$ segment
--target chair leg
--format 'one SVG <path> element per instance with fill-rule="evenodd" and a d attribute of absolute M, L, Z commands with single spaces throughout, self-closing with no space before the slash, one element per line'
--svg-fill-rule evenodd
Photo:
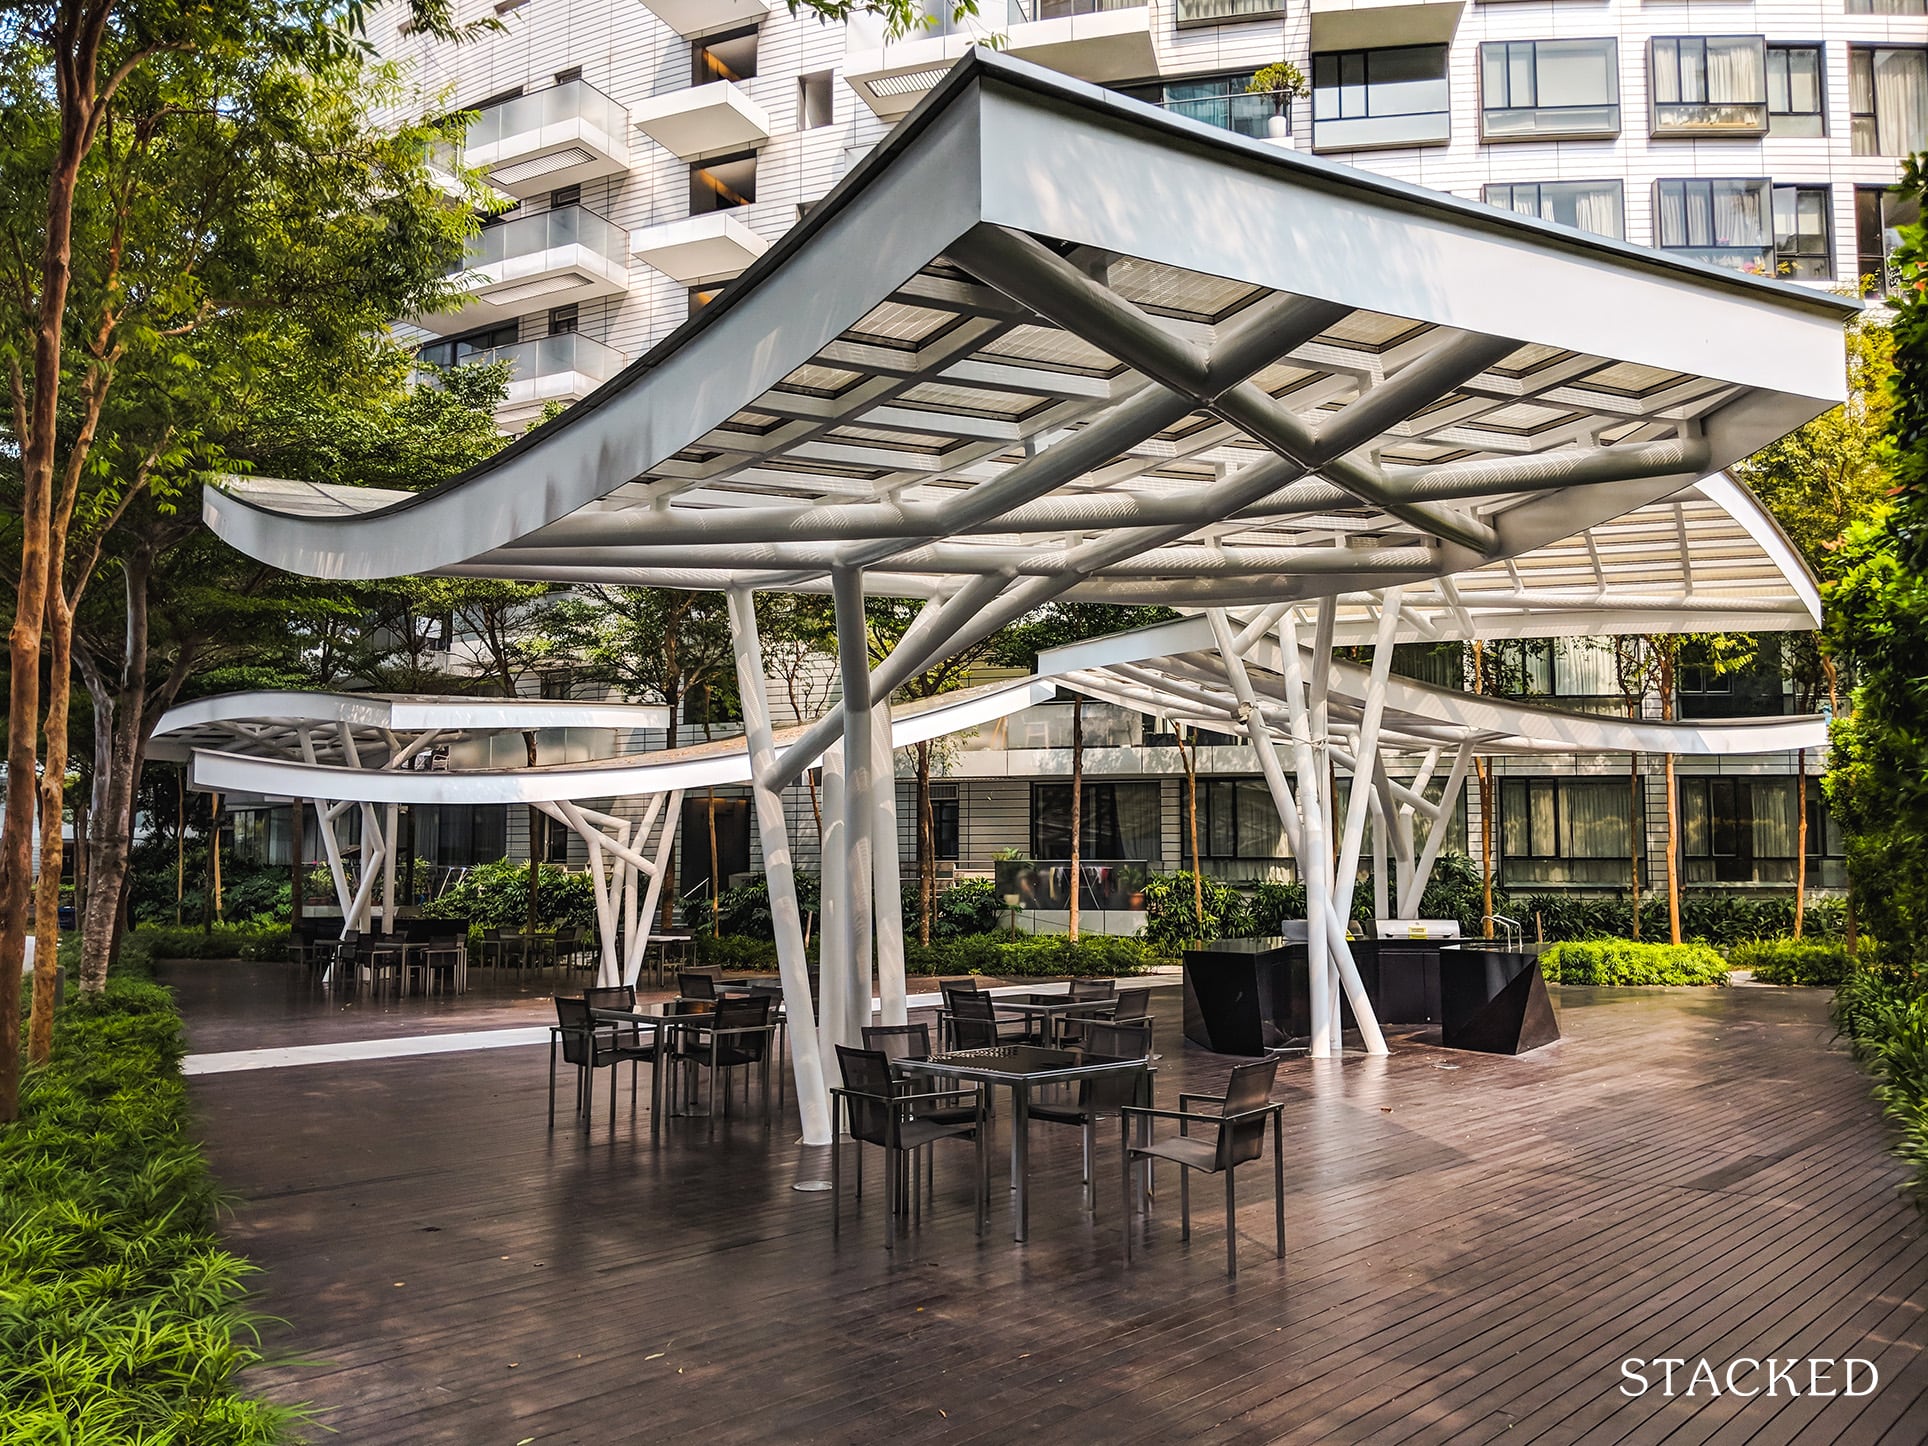
<path fill-rule="evenodd" d="M 617 1063 L 613 1059 L 610 1064 L 610 1124 L 613 1135 L 615 1126 L 618 1074 Z"/>
<path fill-rule="evenodd" d="M 1190 1170 L 1181 1166 L 1180 1171 L 1181 1215 L 1181 1242 L 1189 1242 L 1191 1234 L 1189 1207 L 1189 1182 Z"/>
<path fill-rule="evenodd" d="M 548 1127 L 553 1130 L 555 1111 L 555 1081 L 557 1050 L 557 1038 L 553 1034 L 550 1041 L 548 1091 Z"/>
<path fill-rule="evenodd" d="M 1235 1198 L 1235 1169 L 1228 1166 L 1225 1172 L 1225 1186 L 1226 1202 L 1228 1279 L 1236 1277 L 1237 1220 Z"/>
<path fill-rule="evenodd" d="M 1273 1117 L 1275 1146 L 1275 1188 L 1276 1248 L 1278 1258 L 1283 1259 L 1285 1252 L 1285 1209 L 1283 1199 L 1284 1172 L 1283 1168 L 1281 1112 L 1275 1112 Z"/>
<path fill-rule="evenodd" d="M 832 1097 L 832 1120 L 831 1161 L 833 1208 L 833 1239 L 840 1236 L 841 1197 L 841 1125 L 842 1111 L 840 1098 Z"/>
<path fill-rule="evenodd" d="M 1121 1115 L 1121 1170 L 1122 1182 L 1121 1217 L 1124 1258 L 1127 1265 L 1131 1263 L 1131 1253 L 1133 1222 L 1133 1188 L 1132 1175 L 1133 1165 L 1128 1118 Z"/>

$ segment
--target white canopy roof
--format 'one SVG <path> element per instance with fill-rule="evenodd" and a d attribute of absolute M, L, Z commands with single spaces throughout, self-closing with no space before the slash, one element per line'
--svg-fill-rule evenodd
<path fill-rule="evenodd" d="M 996 614 L 1052 597 L 1246 606 L 1457 575 L 1502 611 L 1635 578 L 1673 595 L 1748 584 L 1723 572 L 1737 547 L 1751 568 L 1776 537 L 1742 525 L 1701 478 L 1781 435 L 1843 397 L 1840 327 L 1854 303 L 1518 217 L 1217 130 L 1008 59 L 976 52 L 770 254 L 663 343 L 580 405 L 451 484 L 416 495 L 257 480 L 208 494 L 209 523 L 243 551 L 300 572 L 351 578 L 427 571 L 701 587 L 826 588 L 833 568 L 861 568 L 870 591 L 934 597 L 988 576 L 1006 583 Z M 1531 553 L 1540 572 L 1506 565 Z"/>

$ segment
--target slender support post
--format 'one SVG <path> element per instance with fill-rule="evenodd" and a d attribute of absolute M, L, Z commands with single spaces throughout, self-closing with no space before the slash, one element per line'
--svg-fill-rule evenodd
<path fill-rule="evenodd" d="M 874 889 L 876 961 L 881 1020 L 884 1025 L 904 1025 L 907 1021 L 907 1001 L 903 907 L 897 815 L 895 756 L 892 746 L 892 728 L 888 699 L 879 699 L 873 704 L 871 726 L 873 756 L 872 766 L 871 854 Z"/>
<path fill-rule="evenodd" d="M 626 949 L 638 930 L 637 903 L 637 868 L 625 857 L 618 855 L 619 901 L 618 921 L 621 947 Z M 601 954 L 599 962 L 598 983 L 599 987 L 609 987 L 618 983 L 622 967 L 617 938 L 612 938 L 608 949 Z M 639 845 L 642 841 L 643 828 L 624 822 L 618 842 L 627 849 L 633 835 Z"/>
<path fill-rule="evenodd" d="M 1378 788 L 1378 775 L 1384 766 L 1383 759 L 1377 759 L 1375 764 L 1370 795 L 1373 881 L 1374 887 L 1374 919 L 1390 918 L 1389 910 L 1391 895 L 1389 878 L 1390 862 L 1388 842 L 1389 817 Z"/>
<path fill-rule="evenodd" d="M 847 882 L 851 903 L 847 918 L 850 942 L 849 1009 L 849 1043 L 860 1041 L 862 1028 L 869 1022 L 872 987 L 874 897 L 872 833 L 874 822 L 872 787 L 874 764 L 872 683 L 861 571 L 840 568 L 832 575 L 838 655 L 845 720 L 845 774 L 844 817 Z"/>
<path fill-rule="evenodd" d="M 1334 1053 L 1334 1013 L 1329 984 L 1329 940 L 1327 934 L 1329 906 L 1323 813 L 1318 801 L 1320 781 L 1312 741 L 1300 648 L 1293 614 L 1289 611 L 1280 619 L 1282 662 L 1300 804 L 1300 841 L 1296 852 L 1299 871 L 1306 890 L 1308 930 L 1308 979 L 1312 1037 L 1309 1054 L 1324 1058 Z"/>
<path fill-rule="evenodd" d="M 351 896 L 346 880 L 345 866 L 334 824 L 342 805 L 334 804 L 325 807 L 317 805 L 317 823 L 342 919 L 342 934 L 352 925 L 350 910 Z M 304 761 L 310 765 L 316 764 L 317 758 L 312 736 L 307 728 L 300 728 L 297 735 Z"/>
<path fill-rule="evenodd" d="M 850 1045 L 859 1041 L 847 1033 L 850 1010 L 848 1001 L 851 966 L 850 918 L 852 907 L 846 840 L 845 742 L 839 741 L 823 754 L 821 790 L 822 819 L 820 865 L 819 976 L 821 994 L 818 1013 L 823 1067 L 827 1078 L 841 1079 L 835 1047 L 839 1043 Z"/>
<path fill-rule="evenodd" d="M 1415 917 L 1434 864 L 1443 845 L 1453 811 L 1473 756 L 1473 743 L 1469 740 L 1461 744 L 1456 754 L 1443 791 L 1438 815 L 1434 818 L 1402 900 L 1400 917 L 1408 918 Z"/>
<path fill-rule="evenodd" d="M 397 881 L 397 858 L 399 839 L 399 804 L 389 803 L 383 809 L 383 933 L 392 935 L 395 931 L 397 911 L 396 887 Z"/>
<path fill-rule="evenodd" d="M 786 1010 L 790 1024 L 790 1049 L 805 1145 L 821 1146 L 832 1143 L 828 1093 L 818 1046 L 788 832 L 780 794 L 753 781 L 752 792 L 761 843 Z M 752 779 L 760 778 L 775 756 L 762 656 L 752 593 L 739 589 L 730 592 L 728 601 Z M 666 837 L 674 825 L 665 822 Z"/>
<path fill-rule="evenodd" d="M 1335 1002 L 1334 1037 L 1338 1042 L 1340 1021 L 1336 1008 L 1341 986 L 1338 956 L 1350 953 L 1344 937 L 1350 916 L 1341 902 L 1331 849 L 1337 843 L 1336 808 L 1336 786 L 1330 744 L 1330 668 L 1336 617 L 1336 597 L 1324 596 L 1316 604 L 1312 671 L 1310 680 L 1309 701 L 1315 767 L 1319 784 L 1317 800 L 1322 812 L 1323 835 L 1327 848 L 1319 857 L 1324 867 L 1335 871 L 1327 875 L 1328 924 L 1336 924 L 1339 937 L 1328 945 L 1328 998 Z"/>
<path fill-rule="evenodd" d="M 1356 762 L 1348 802 L 1335 878 L 1335 898 L 1342 918 L 1349 918 L 1371 785 L 1378 759 L 1378 742 L 1385 708 L 1386 692 L 1401 609 L 1401 588 L 1390 588 L 1383 597 L 1357 744 L 1353 752 Z"/>
<path fill-rule="evenodd" d="M 669 795 L 662 817 L 661 829 L 645 896 L 637 918 L 637 927 L 630 941 L 621 982 L 633 986 L 639 979 L 669 862 L 681 816 L 683 791 L 677 790 Z M 650 820 L 646 817 L 638 839 L 639 845 L 645 840 Z"/>

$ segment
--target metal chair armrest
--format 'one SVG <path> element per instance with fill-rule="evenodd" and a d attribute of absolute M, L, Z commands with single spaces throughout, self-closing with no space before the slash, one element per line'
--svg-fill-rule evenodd
<path fill-rule="evenodd" d="M 1228 1120 L 1243 1119 L 1245 1115 L 1226 1116 L 1158 1107 L 1125 1105 L 1121 1107 L 1121 1113 L 1128 1116 L 1173 1119 L 1182 1121 L 1221 1124 Z"/>

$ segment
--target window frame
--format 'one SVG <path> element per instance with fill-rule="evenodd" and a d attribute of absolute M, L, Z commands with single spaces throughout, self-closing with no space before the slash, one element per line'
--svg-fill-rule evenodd
<path fill-rule="evenodd" d="M 1484 41 L 1479 46 L 1477 61 L 1479 81 L 1479 135 L 1484 144 L 1567 139 L 1612 138 L 1620 135 L 1622 124 L 1617 41 L 1616 36 Z M 1544 104 L 1539 52 L 1541 46 L 1604 46 L 1611 94 L 1608 101 L 1577 104 Z M 1577 112 L 1592 113 L 1611 112 L 1610 124 L 1588 125 L 1533 124 L 1526 130 L 1495 132 L 1489 121 L 1495 116 L 1523 115 L 1556 117 Z M 1511 92 L 1514 53 L 1521 51 L 1530 52 L 1532 99 L 1527 105 L 1514 104 Z M 1507 88 L 1506 105 L 1494 105 L 1488 91 L 1489 57 L 1495 52 L 1501 52 L 1499 72 Z"/>
<path fill-rule="evenodd" d="M 1710 138 L 1724 136 L 1763 136 L 1769 132 L 1768 96 L 1765 36 L 1755 34 L 1650 36 L 1647 44 L 1649 129 L 1650 137 Z M 1760 52 L 1761 87 L 1758 99 L 1713 99 L 1709 57 L 1710 43 L 1750 41 Z M 1684 83 L 1691 72 L 1685 60 L 1689 54 L 1697 54 L 1699 89 L 1709 98 L 1661 100 L 1661 79 L 1669 67 L 1663 56 L 1664 47 L 1671 47 L 1675 95 L 1682 98 L 1690 87 Z M 1742 107 L 1757 112 L 1758 120 L 1748 122 L 1707 120 L 1698 123 L 1681 116 L 1666 118 L 1667 110 L 1687 111 Z"/>
<path fill-rule="evenodd" d="M 1772 180 L 1766 177 L 1662 177 L 1653 182 L 1652 243 L 1655 249 L 1716 265 L 1726 265 L 1720 258 L 1702 253 L 1755 251 L 1759 254 L 1760 267 L 1750 274 L 1768 274 L 1774 262 Z M 1713 214 L 1715 187 L 1742 185 L 1753 188 L 1761 194 L 1762 242 L 1756 246 L 1710 240 L 1702 245 L 1689 241 L 1669 243 L 1662 238 L 1662 188 L 1683 187 L 1683 209 L 1688 205 L 1686 188 L 1707 188 L 1709 217 Z M 1747 272 L 1749 267 L 1729 267 Z"/>
<path fill-rule="evenodd" d="M 1537 193 L 1536 200 L 1540 203 L 1536 218 L 1551 224 L 1567 224 L 1545 214 L 1544 193 L 1548 187 L 1562 187 L 1610 189 L 1615 198 L 1618 229 L 1611 233 L 1594 232 L 1578 226 L 1573 227 L 1590 235 L 1600 235 L 1609 239 L 1626 240 L 1625 182 L 1618 177 L 1593 181 L 1567 180 L 1524 182 L 1495 182 L 1482 185 L 1481 200 L 1511 214 L 1529 215 L 1511 204 L 1511 194 L 1504 203 L 1495 198 L 1494 192 L 1516 192 L 1530 188 Z"/>
<path fill-rule="evenodd" d="M 1879 130 L 1879 74 L 1875 67 L 1875 60 L 1880 54 L 1902 52 L 1917 53 L 1928 52 L 1928 44 L 1871 44 L 1851 43 L 1848 47 L 1849 76 L 1848 103 L 1850 122 L 1850 151 L 1853 156 L 1896 158 L 1907 155 L 1910 151 L 1905 147 L 1891 153 L 1881 150 L 1882 140 Z M 1866 111 L 1856 109 L 1856 75 L 1864 64 L 1868 72 L 1868 93 L 1875 109 Z M 1864 139 L 1867 135 L 1873 138 L 1864 145 Z"/>
<path fill-rule="evenodd" d="M 1770 42 L 1766 48 L 1766 85 L 1768 100 L 1768 136 L 1787 138 L 1823 138 L 1827 136 L 1827 93 L 1826 45 L 1820 42 Z M 1811 110 L 1792 109 L 1793 73 L 1787 65 L 1787 57 L 1796 52 L 1811 52 L 1815 58 L 1815 107 Z M 1777 56 L 1781 58 L 1790 105 L 1787 110 L 1777 111 L 1774 107 L 1774 71 Z M 1811 117 L 1812 125 L 1779 124 L 1784 119 L 1805 121 Z"/>
<path fill-rule="evenodd" d="M 1775 274 L 1786 279 L 1801 280 L 1834 280 L 1836 275 L 1834 253 L 1835 233 L 1832 186 L 1824 183 L 1796 183 L 1775 184 L 1771 189 L 1770 204 L 1773 210 L 1772 230 L 1774 240 Z M 1821 214 L 1823 227 L 1818 251 L 1785 250 L 1782 243 L 1781 202 L 1784 195 L 1791 197 L 1797 224 L 1802 193 L 1819 193 L 1823 200 Z M 1800 266 L 1803 261 L 1818 264 L 1818 269 L 1804 270 Z M 1798 242 L 1800 234 L 1797 230 L 1793 235 Z"/>
<path fill-rule="evenodd" d="M 1450 46 L 1432 43 L 1316 52 L 1312 54 L 1312 124 L 1311 149 L 1316 152 L 1415 148 L 1451 143 L 1451 107 Z M 1372 58 L 1415 52 L 1435 52 L 1439 58 L 1438 84 L 1442 87 L 1442 103 L 1436 110 L 1375 112 L 1371 105 L 1373 92 L 1390 88 L 1394 81 L 1375 84 L 1371 76 Z M 1321 139 L 1321 127 L 1343 126 L 1362 121 L 1439 117 L 1443 125 L 1438 135 L 1362 141 Z M 1367 108 L 1359 115 L 1338 114 L 1321 119 L 1321 93 L 1341 95 L 1354 88 L 1362 93 Z M 1336 84 L 1320 85 L 1321 71 L 1353 59 L 1360 63 L 1363 78 L 1354 85 L 1341 76 Z"/>

